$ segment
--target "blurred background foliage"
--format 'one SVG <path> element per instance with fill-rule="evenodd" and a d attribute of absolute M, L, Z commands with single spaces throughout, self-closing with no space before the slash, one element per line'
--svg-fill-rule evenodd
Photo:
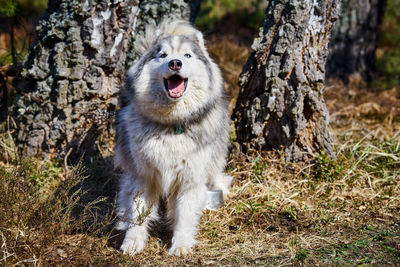
<path fill-rule="evenodd" d="M 32 14 L 32 15 L 45 13 L 44 12 L 47 6 L 47 0 L 0 0 L 0 16 L 5 17 L 11 17 L 16 15 L 19 14 L 19 15 L 24 14 Z"/>
<path fill-rule="evenodd" d="M 218 31 L 217 27 L 218 27 L 222 21 L 224 28 L 229 25 L 226 21 L 227 18 L 234 17 L 239 24 L 233 25 L 231 26 L 238 26 L 251 29 L 255 32 L 260 26 L 263 19 L 267 1 L 263 0 L 250 0 L 246 1 L 238 0 L 202 0 L 201 9 L 196 21 L 196 26 L 200 28 L 204 32 L 209 32 Z"/>
<path fill-rule="evenodd" d="M 385 88 L 389 88 L 399 86 L 400 82 L 400 0 L 388 0 L 384 18 L 381 28 L 380 42 L 376 54 L 376 67 L 377 81 L 375 81 Z"/>
<path fill-rule="evenodd" d="M 0 0 L 0 66 L 12 63 L 17 63 L 22 62 L 29 48 L 35 37 L 35 32 L 34 30 L 40 16 L 44 13 L 47 6 L 47 0 Z"/>

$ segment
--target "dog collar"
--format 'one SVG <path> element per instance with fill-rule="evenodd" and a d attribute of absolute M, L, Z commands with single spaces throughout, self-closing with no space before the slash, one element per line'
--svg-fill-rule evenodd
<path fill-rule="evenodd" d="M 174 126 L 174 130 L 177 135 L 179 135 L 183 133 L 184 133 L 185 129 L 185 125 L 183 124 L 177 123 L 179 124 L 175 124 Z"/>

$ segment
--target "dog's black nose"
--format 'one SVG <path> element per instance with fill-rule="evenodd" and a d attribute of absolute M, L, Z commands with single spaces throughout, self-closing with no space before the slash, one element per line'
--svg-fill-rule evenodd
<path fill-rule="evenodd" d="M 178 59 L 174 59 L 170 61 L 169 61 L 168 65 L 170 69 L 175 71 L 180 70 L 182 66 L 182 62 Z"/>

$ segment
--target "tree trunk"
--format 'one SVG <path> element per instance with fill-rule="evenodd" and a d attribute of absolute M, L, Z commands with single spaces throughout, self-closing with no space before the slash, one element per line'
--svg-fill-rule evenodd
<path fill-rule="evenodd" d="M 190 9 L 186 0 L 142 0 L 109 1 L 103 0 L 50 0 L 48 10 L 37 26 L 38 40 L 31 49 L 17 83 L 17 95 L 12 108 L 12 113 L 18 127 L 15 132 L 18 148 L 26 155 L 40 154 L 45 157 L 63 157 L 71 150 L 71 157 L 90 156 L 99 151 L 103 153 L 112 152 L 114 113 L 118 105 L 118 93 L 123 83 L 127 66 L 131 65 L 135 57 L 133 49 L 137 35 L 142 34 L 147 23 L 155 23 L 161 20 L 166 13 L 170 17 L 189 19 Z"/>
<path fill-rule="evenodd" d="M 346 82 L 349 75 L 355 75 L 359 76 L 366 81 L 370 81 L 373 73 L 375 58 L 375 52 L 378 44 L 379 30 L 384 15 L 384 11 L 386 4 L 386 0 L 344 0 L 341 9 L 341 15 L 332 32 L 332 38 L 330 42 L 329 49 L 330 53 L 327 62 L 327 77 L 344 79 Z"/>
<path fill-rule="evenodd" d="M 248 60 L 239 79 L 240 91 L 233 117 L 235 121 L 237 139 L 244 150 L 253 149 L 284 150 L 287 160 L 302 160 L 313 154 L 324 150 L 328 155 L 334 155 L 330 144 L 332 140 L 328 130 L 329 115 L 323 97 L 325 66 L 327 55 L 328 38 L 333 25 L 339 14 L 339 0 L 316 1 L 306 0 L 293 1 L 289 0 L 271 0 L 268 5 L 259 38 L 256 38 L 252 46 L 253 51 Z"/>
<path fill-rule="evenodd" d="M 8 98 L 8 92 L 5 79 L 4 78 L 1 72 L 0 73 L 0 123 L 5 119 L 7 110 Z"/>

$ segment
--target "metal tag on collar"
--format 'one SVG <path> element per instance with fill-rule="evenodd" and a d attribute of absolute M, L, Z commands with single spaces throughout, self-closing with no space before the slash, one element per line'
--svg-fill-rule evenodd
<path fill-rule="evenodd" d="M 174 126 L 174 130 L 176 134 L 180 134 L 184 133 L 185 129 L 185 128 L 184 124 L 175 124 Z"/>

